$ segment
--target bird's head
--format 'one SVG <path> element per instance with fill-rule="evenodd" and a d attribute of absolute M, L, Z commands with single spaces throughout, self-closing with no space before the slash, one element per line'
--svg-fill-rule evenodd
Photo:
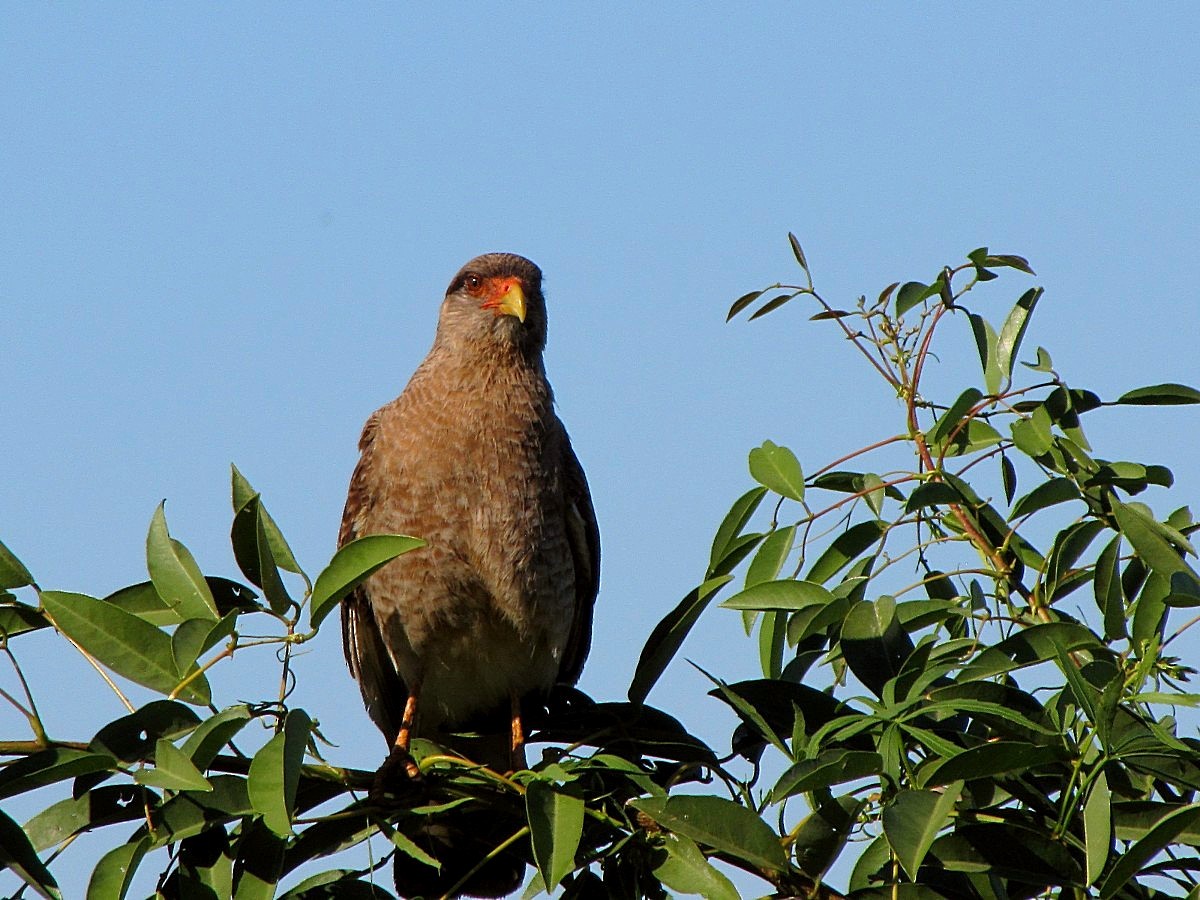
<path fill-rule="evenodd" d="M 541 284 L 541 271 L 533 262 L 521 256 L 508 253 L 490 253 L 475 258 L 462 267 L 451 282 L 443 302 L 438 329 L 439 340 L 464 341 L 515 345 L 529 355 L 541 354 L 546 339 L 546 313 Z"/>

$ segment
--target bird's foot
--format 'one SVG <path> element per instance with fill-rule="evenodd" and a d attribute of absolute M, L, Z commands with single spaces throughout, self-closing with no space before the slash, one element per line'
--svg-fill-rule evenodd
<path fill-rule="evenodd" d="M 424 792 L 425 780 L 416 762 L 409 751 L 403 748 L 394 746 L 387 758 L 376 772 L 368 796 L 368 800 L 378 806 L 384 807 L 402 805 L 409 805 Z"/>

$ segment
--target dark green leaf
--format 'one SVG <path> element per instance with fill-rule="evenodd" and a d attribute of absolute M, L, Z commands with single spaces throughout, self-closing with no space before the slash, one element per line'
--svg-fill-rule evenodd
<path fill-rule="evenodd" d="M 715 568 L 727 554 L 729 545 L 739 536 L 767 492 L 764 487 L 754 487 L 736 500 L 722 522 L 715 534 L 710 555 L 710 571 Z"/>
<path fill-rule="evenodd" d="M 105 771 L 115 768 L 115 760 L 107 754 L 57 747 L 21 757 L 0 769 L 0 799 L 9 797 L 64 780 L 82 775 Z"/>
<path fill-rule="evenodd" d="M 668 856 L 654 871 L 654 875 L 667 887 L 681 894 L 699 895 L 707 900 L 740 900 L 740 895 L 729 880 L 711 864 L 692 840 L 679 834 L 666 833 L 660 838 Z"/>
<path fill-rule="evenodd" d="M 1195 549 L 1179 532 L 1157 521 L 1149 509 L 1142 504 L 1114 502 L 1113 512 L 1122 532 L 1138 554 L 1151 568 L 1168 576 L 1177 572 L 1188 572 L 1189 568 L 1176 548 L 1195 555 Z"/>
<path fill-rule="evenodd" d="M 1042 483 L 1021 498 L 1014 504 L 1010 518 L 1014 520 L 1026 516 L 1053 505 L 1080 498 L 1080 493 L 1074 482 L 1066 478 L 1054 478 Z"/>
<path fill-rule="evenodd" d="M 1173 383 L 1168 383 L 1140 388 L 1125 393 L 1116 402 L 1121 404 L 1132 405 L 1168 405 L 1200 403 L 1200 391 L 1190 386 Z"/>
<path fill-rule="evenodd" d="M 373 534 L 356 539 L 340 547 L 328 566 L 320 573 L 313 588 L 311 604 L 311 627 L 316 628 L 337 603 L 372 574 L 397 557 L 424 546 L 425 542 L 417 538 L 402 535 L 386 534 Z"/>
<path fill-rule="evenodd" d="M 87 900 L 123 900 L 131 885 L 137 869 L 149 846 L 149 838 L 142 837 L 112 849 L 101 858 L 92 873 L 87 890 Z"/>
<path fill-rule="evenodd" d="M 1021 741 L 1003 740 L 994 740 L 965 750 L 937 763 L 922 773 L 921 784 L 925 788 L 950 784 L 957 781 L 982 779 L 1012 772 L 1031 772 L 1066 758 L 1066 753 L 1061 747 L 1050 745 L 1036 745 Z"/>
<path fill-rule="evenodd" d="M 752 291 L 739 297 L 731 306 L 728 312 L 726 321 L 729 321 L 761 296 L 766 290 Z"/>
<path fill-rule="evenodd" d="M 13 589 L 28 586 L 34 583 L 32 576 L 24 564 L 0 541 L 0 589 Z"/>
<path fill-rule="evenodd" d="M 295 803 L 301 768 L 312 724 L 304 710 L 294 709 L 288 713 L 282 730 L 268 741 L 256 754 L 250 766 L 248 780 L 248 794 L 255 810 L 263 816 L 263 821 L 274 834 L 285 837 L 291 834 L 291 812 Z"/>
<path fill-rule="evenodd" d="M 803 270 L 808 274 L 809 268 L 804 253 L 798 240 L 793 233 L 789 232 L 788 237 L 792 251 L 797 261 Z"/>
<path fill-rule="evenodd" d="M 1030 275 L 1036 274 L 1031 268 L 1027 260 L 1021 256 L 1009 254 L 999 254 L 995 255 L 986 255 L 984 262 L 985 265 L 995 267 L 1010 267 Z"/>
<path fill-rule="evenodd" d="M 798 869 L 816 879 L 820 879 L 844 848 L 866 802 L 850 795 L 820 801 L 814 812 L 801 822 L 794 832 L 793 851 Z"/>
<path fill-rule="evenodd" d="M 941 481 L 929 481 L 920 485 L 911 493 L 905 506 L 906 513 L 910 513 L 923 507 L 962 503 L 964 498 L 952 485 Z"/>
<path fill-rule="evenodd" d="M 816 758 L 803 760 L 795 764 L 785 771 L 769 794 L 770 802 L 777 803 L 788 797 L 827 788 L 833 785 L 877 775 L 882 771 L 883 761 L 878 753 L 837 748 L 823 751 Z"/>
<path fill-rule="evenodd" d="M 190 708 L 179 702 L 166 700 L 154 700 L 130 714 L 119 718 L 102 727 L 91 740 L 89 747 L 93 752 L 106 753 L 125 763 L 131 763 L 151 758 L 157 742 L 161 738 L 174 739 L 190 732 L 200 724 L 200 719 Z"/>
<path fill-rule="evenodd" d="M 1013 441 L 1018 450 L 1032 458 L 1038 458 L 1049 452 L 1053 446 L 1053 439 L 1051 430 L 1052 420 L 1044 405 L 1039 404 L 1028 418 L 1017 418 L 1011 423 L 1010 428 Z"/>
<path fill-rule="evenodd" d="M 667 830 L 681 834 L 699 843 L 760 867 L 773 870 L 787 869 L 787 859 L 778 836 L 756 813 L 737 803 L 719 796 L 675 796 L 667 798 L 642 798 L 630 801 L 629 805 L 643 812 Z"/>
<path fill-rule="evenodd" d="M 878 477 L 873 475 L 848 471 L 830 471 L 814 477 L 812 487 L 847 493 L 861 493 L 872 489 L 873 482 L 867 480 Z M 884 485 L 883 490 L 885 496 L 903 503 L 905 497 L 895 485 Z"/>
<path fill-rule="evenodd" d="M 181 749 L 199 769 L 206 769 L 221 750 L 251 718 L 249 708 L 244 705 L 237 705 L 226 709 L 204 720 L 185 741 Z"/>
<path fill-rule="evenodd" d="M 176 668 L 170 638 L 166 633 L 118 607 L 81 594 L 47 591 L 41 594 L 43 607 L 60 630 L 107 667 L 136 683 L 165 694 L 173 693 L 183 676 Z M 195 704 L 206 704 L 211 696 L 207 680 L 202 675 L 193 679 L 178 692 L 179 699 Z"/>
<path fill-rule="evenodd" d="M 940 445 L 946 442 L 959 427 L 967 413 L 983 399 L 983 395 L 977 388 L 971 387 L 964 391 L 937 421 L 929 434 L 929 442 L 936 445 Z"/>
<path fill-rule="evenodd" d="M 795 610 L 814 605 L 823 605 L 833 602 L 834 596 L 821 585 L 806 581 L 785 579 L 756 584 L 745 590 L 733 595 L 721 603 L 720 606 L 733 609 L 766 610 Z"/>
<path fill-rule="evenodd" d="M 992 325 L 977 314 L 968 314 L 983 372 L 987 393 L 993 395 L 998 394 L 1004 377 L 998 354 L 998 338 Z"/>
<path fill-rule="evenodd" d="M 843 623 L 839 645 L 852 673 L 873 693 L 880 695 L 885 684 L 899 673 L 904 661 L 913 651 L 913 641 L 900 625 L 895 610 L 895 600 L 885 594 L 875 602 L 863 601 L 852 606 Z"/>
<path fill-rule="evenodd" d="M 805 579 L 821 585 L 825 583 L 876 543 L 887 530 L 887 524 L 878 520 L 869 520 L 852 526 L 838 536 L 813 565 Z"/>
<path fill-rule="evenodd" d="M 1006 500 L 1010 505 L 1014 497 L 1018 482 L 1016 470 L 1014 465 L 1007 455 L 1008 454 L 1001 455 L 1001 470 L 1003 487 Z"/>
<path fill-rule="evenodd" d="M 681 602 L 658 623 L 643 648 L 627 695 L 633 703 L 642 703 L 676 653 L 700 615 L 720 588 L 734 579 L 732 575 L 723 575 L 705 582 L 685 596 Z"/>
<path fill-rule="evenodd" d="M 1120 560 L 1121 538 L 1118 534 L 1101 552 L 1096 563 L 1094 581 L 1094 590 L 1096 601 L 1104 620 L 1104 636 L 1106 640 L 1113 641 L 1127 637 L 1126 624 L 1126 614 L 1121 586 L 1119 564 Z"/>
<path fill-rule="evenodd" d="M 259 498 L 259 505 L 263 529 L 268 541 L 273 559 L 280 568 L 299 575 L 307 579 L 282 533 Z M 231 465 L 232 498 L 235 515 L 253 499 L 259 496 L 235 465 Z"/>
<path fill-rule="evenodd" d="M 1102 900 L 1113 897 L 1136 876 L 1148 862 L 1156 856 L 1182 832 L 1200 822 L 1200 803 L 1192 803 L 1164 817 L 1147 834 L 1121 855 L 1097 886 Z"/>
<path fill-rule="evenodd" d="M 1083 823 L 1085 843 L 1086 877 L 1088 886 L 1095 883 L 1102 873 L 1112 851 L 1113 837 L 1111 818 L 1111 795 L 1105 775 L 1102 771 L 1092 783 L 1083 811 Z"/>
<path fill-rule="evenodd" d="M 235 890 L 233 900 L 270 900 L 277 894 L 277 885 L 281 877 L 286 841 L 274 833 L 262 822 L 256 821 L 246 827 L 237 845 L 234 873 Z"/>
<path fill-rule="evenodd" d="M 921 864 L 939 831 L 947 822 L 963 786 L 962 782 L 955 782 L 940 792 L 919 790 L 900 790 L 889 805 L 884 808 L 882 818 L 884 834 L 906 874 L 915 881 Z"/>
<path fill-rule="evenodd" d="M 752 449 L 749 453 L 749 468 L 751 476 L 762 485 L 783 496 L 801 502 L 804 495 L 804 482 L 800 464 L 793 452 L 786 447 L 779 446 L 767 439 L 760 447 Z"/>
<path fill-rule="evenodd" d="M 779 295 L 769 300 L 749 317 L 748 321 L 752 321 L 777 309 L 798 295 L 796 291 Z"/>
<path fill-rule="evenodd" d="M 266 526 L 266 517 L 260 498 L 256 495 L 248 500 L 242 508 L 236 512 L 231 530 L 231 543 L 238 566 L 251 582 L 260 587 L 272 611 L 279 615 L 284 614 L 293 603 L 279 573 L 279 565 L 275 558 Z"/>
<path fill-rule="evenodd" d="M 0 606 L 0 638 L 5 639 L 15 637 L 21 634 L 50 627 L 50 623 L 36 608 L 23 603 L 14 602 Z"/>
<path fill-rule="evenodd" d="M 907 282 L 900 286 L 896 293 L 895 314 L 897 318 L 901 317 L 908 311 L 919 304 L 925 299 L 931 295 L 930 286 L 919 282 Z"/>
<path fill-rule="evenodd" d="M 175 608 L 183 619 L 201 618 L 215 621 L 218 617 L 215 601 L 202 573 L 191 554 L 183 544 L 170 537 L 165 517 L 164 504 L 160 503 L 153 515 L 146 542 L 147 565 L 151 581 L 157 593 L 168 606 Z"/>
<path fill-rule="evenodd" d="M 544 781 L 532 781 L 527 787 L 525 798 L 533 854 L 544 883 L 552 890 L 574 869 L 576 852 L 581 838 L 584 818 L 584 800 Z"/>
<path fill-rule="evenodd" d="M 40 895 L 51 900 L 61 900 L 62 896 L 55 880 L 38 856 L 22 828 L 5 813 L 0 810 L 0 870 L 6 868 L 11 870 L 24 882 L 35 890 Z"/>

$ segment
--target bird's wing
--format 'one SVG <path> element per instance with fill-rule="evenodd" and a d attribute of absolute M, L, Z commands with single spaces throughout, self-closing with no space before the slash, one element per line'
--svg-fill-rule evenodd
<path fill-rule="evenodd" d="M 390 742 L 394 740 L 399 729 L 407 696 L 407 688 L 397 673 L 385 646 L 365 584 L 357 588 L 341 601 L 341 619 L 344 654 L 351 673 L 358 683 L 369 715 Z M 369 500 L 368 483 L 372 465 L 372 445 L 379 422 L 380 410 L 368 419 L 359 442 L 361 456 L 352 475 L 338 538 L 338 547 L 342 546 L 358 537 L 356 523 Z"/>
<path fill-rule="evenodd" d="M 562 433 L 562 478 L 567 535 L 575 574 L 575 614 L 559 673 L 559 681 L 571 685 L 577 681 L 590 648 L 594 605 L 599 587 L 600 561 L 599 531 L 585 475 L 561 423 Z"/>

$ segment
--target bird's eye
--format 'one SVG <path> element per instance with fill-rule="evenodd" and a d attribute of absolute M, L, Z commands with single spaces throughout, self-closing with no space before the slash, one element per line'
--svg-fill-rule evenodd
<path fill-rule="evenodd" d="M 477 294 L 481 291 L 483 284 L 483 280 L 479 275 L 473 274 L 468 274 L 464 279 L 464 285 L 468 292 L 472 294 Z"/>

